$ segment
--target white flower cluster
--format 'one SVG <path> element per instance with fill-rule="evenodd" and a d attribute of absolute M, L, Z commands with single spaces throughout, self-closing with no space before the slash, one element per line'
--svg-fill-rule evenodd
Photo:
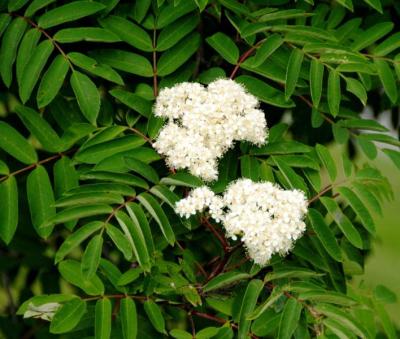
<path fill-rule="evenodd" d="M 249 179 L 240 179 L 230 185 L 222 197 L 216 195 L 207 187 L 196 188 L 185 198 L 176 203 L 176 212 L 183 217 L 188 217 L 208 208 L 213 219 L 222 223 L 228 236 L 235 240 L 240 235 L 250 256 L 256 264 L 265 265 L 274 253 L 284 255 L 292 248 L 294 241 L 301 237 L 306 227 L 303 219 L 307 209 L 307 200 L 305 194 L 298 190 L 284 190 L 271 182 L 253 182 Z"/>
<path fill-rule="evenodd" d="M 248 141 L 258 145 L 264 144 L 267 137 L 267 128 L 264 113 L 258 108 L 259 102 L 254 96 L 248 93 L 240 84 L 228 79 L 220 79 L 209 84 L 207 88 L 198 83 L 181 83 L 171 88 L 163 89 L 158 95 L 154 110 L 156 116 L 167 118 L 168 122 L 163 128 L 153 146 L 160 154 L 164 155 L 169 166 L 176 169 L 182 169 L 187 168 L 192 174 L 200 177 L 207 181 L 215 180 L 218 176 L 218 160 L 233 144 L 235 140 Z"/>

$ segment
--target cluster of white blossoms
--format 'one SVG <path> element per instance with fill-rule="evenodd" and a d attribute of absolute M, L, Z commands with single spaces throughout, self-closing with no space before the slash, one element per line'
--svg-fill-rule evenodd
<path fill-rule="evenodd" d="M 249 179 L 239 179 L 230 185 L 222 196 L 217 196 L 207 187 L 196 188 L 185 198 L 176 203 L 176 212 L 183 217 L 188 217 L 208 209 L 212 218 L 222 223 L 228 236 L 235 240 L 240 236 L 250 256 L 257 264 L 264 265 L 268 262 L 272 255 L 276 253 L 284 255 L 292 248 L 294 241 L 301 237 L 306 227 L 303 219 L 307 209 L 307 200 L 305 194 L 298 190 L 284 190 L 271 182 L 253 182 Z"/>
<path fill-rule="evenodd" d="M 198 176 L 207 181 L 215 180 L 218 176 L 218 160 L 233 145 L 234 141 L 244 140 L 262 146 L 266 141 L 268 132 L 264 113 L 258 108 L 259 104 L 257 98 L 247 92 L 240 84 L 228 79 L 219 79 L 209 84 L 207 88 L 198 83 L 181 83 L 170 88 L 163 89 L 158 95 L 154 109 L 155 116 L 167 118 L 167 122 L 160 132 L 158 137 L 153 146 L 160 154 L 164 155 L 169 166 L 176 169 L 187 169 L 194 175 Z"/>

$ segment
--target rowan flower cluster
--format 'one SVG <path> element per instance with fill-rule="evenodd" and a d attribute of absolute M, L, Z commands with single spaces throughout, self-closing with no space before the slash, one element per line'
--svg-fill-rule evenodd
<path fill-rule="evenodd" d="M 192 174 L 200 177 L 207 181 L 215 180 L 218 176 L 218 159 L 237 141 L 241 140 L 260 145 L 265 143 L 267 136 L 267 127 L 264 113 L 258 108 L 259 104 L 258 100 L 240 85 L 232 80 L 220 79 L 209 84 L 207 88 L 198 83 L 181 83 L 171 88 L 163 89 L 158 95 L 154 110 L 156 116 L 167 118 L 167 122 L 161 131 L 156 141 L 153 145 L 158 152 L 166 157 L 167 164 L 171 167 L 177 169 L 188 169 Z"/>
<path fill-rule="evenodd" d="M 253 182 L 249 179 L 239 179 L 230 185 L 222 196 L 217 196 L 207 187 L 196 188 L 184 199 L 177 202 L 176 211 L 179 215 L 185 218 L 208 209 L 212 218 L 224 226 L 227 236 L 235 240 L 240 236 L 250 256 L 256 264 L 265 265 L 274 253 L 285 255 L 292 247 L 294 242 L 301 237 L 306 227 L 303 219 L 307 209 L 307 202 L 305 194 L 298 190 L 284 190 L 271 182 Z"/>

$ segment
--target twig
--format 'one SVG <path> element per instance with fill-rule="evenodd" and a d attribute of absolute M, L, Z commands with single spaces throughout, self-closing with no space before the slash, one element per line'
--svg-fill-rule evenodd
<path fill-rule="evenodd" d="M 40 165 L 47 163 L 60 158 L 66 154 L 74 152 L 77 149 L 72 149 L 66 152 L 60 153 L 59 153 L 48 158 L 41 160 L 36 163 L 15 171 L 4 176 L 0 178 L 0 182 L 1 182 L 7 179 L 12 176 L 15 176 L 33 169 Z"/>
<path fill-rule="evenodd" d="M 152 139 L 148 137 L 137 129 L 132 127 L 129 127 L 128 129 L 136 134 L 140 136 L 145 140 L 151 145 L 153 144 L 153 140 Z"/>
<path fill-rule="evenodd" d="M 125 202 L 121 204 L 113 210 L 107 218 L 104 223 L 105 225 L 115 216 L 118 211 L 124 207 L 130 202 L 134 201 L 136 198 L 136 194 L 135 196 L 129 197 Z"/>
<path fill-rule="evenodd" d="M 230 247 L 225 237 L 218 232 L 214 227 L 208 220 L 207 218 L 202 218 L 202 224 L 206 226 L 214 235 L 219 241 L 221 244 L 225 253 L 229 252 L 230 251 Z"/>
<path fill-rule="evenodd" d="M 232 72 L 230 76 L 230 79 L 233 79 L 240 68 L 241 64 L 256 50 L 260 42 L 259 43 L 253 46 L 242 55 L 239 59 Z"/>

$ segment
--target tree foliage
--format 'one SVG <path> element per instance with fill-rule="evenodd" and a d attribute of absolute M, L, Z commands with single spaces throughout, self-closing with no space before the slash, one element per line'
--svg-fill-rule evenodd
<path fill-rule="evenodd" d="M 0 321 L 2 334 L 8 338 L 94 337 L 99 338 L 251 338 L 271 337 L 276 338 L 374 338 L 380 333 L 391 339 L 397 336 L 383 305 L 396 297 L 382 285 L 371 295 L 347 285 L 353 275 L 361 274 L 376 226 L 372 215 L 383 213 L 381 203 L 393 196 L 388 180 L 375 168 L 355 162 L 355 151 L 373 160 L 382 152 L 400 169 L 399 140 L 389 134 L 387 128 L 361 114 L 366 107 L 376 114 L 391 109 L 393 125 L 398 125 L 400 62 L 399 4 L 393 0 L 280 1 L 274 0 L 94 0 L 7 0 L 0 3 L 0 239 L 0 264 L 7 307 Z M 266 267 L 257 267 L 247 256 L 239 241 L 226 240 L 219 225 L 211 223 L 206 215 L 183 220 L 174 213 L 174 204 L 192 188 L 202 185 L 201 180 L 185 172 L 170 170 L 151 146 L 164 122 L 153 114 L 152 107 L 159 90 L 187 80 L 207 84 L 220 77 L 234 78 L 261 101 L 270 127 L 269 143 L 261 147 L 239 143 L 220 161 L 220 174 L 212 189 L 219 193 L 232 181 L 241 177 L 275 182 L 285 188 L 303 189 L 309 200 L 306 233 L 287 257 L 275 256 Z M 338 161 L 327 146 L 331 142 L 342 147 L 342 158 Z"/>

